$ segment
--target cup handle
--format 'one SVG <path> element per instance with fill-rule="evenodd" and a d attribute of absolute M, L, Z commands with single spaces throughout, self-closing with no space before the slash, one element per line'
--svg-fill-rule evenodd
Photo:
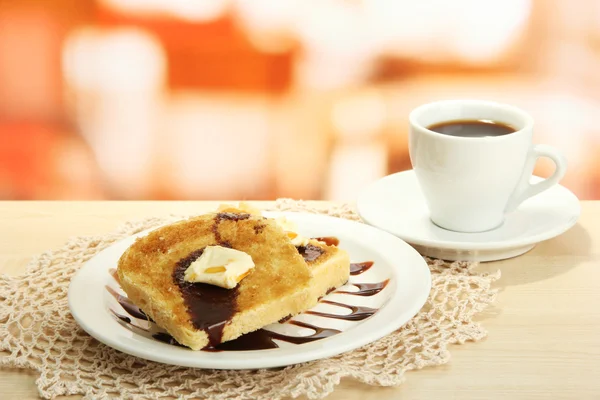
<path fill-rule="evenodd" d="M 529 198 L 538 194 L 548 189 L 559 182 L 565 175 L 567 167 L 567 160 L 559 151 L 552 147 L 547 145 L 533 145 L 529 153 L 524 168 L 523 173 L 515 190 L 509 200 L 506 208 L 506 212 L 512 212 L 523 202 Z M 546 157 L 551 159 L 555 165 L 555 171 L 549 178 L 532 185 L 529 181 L 533 173 L 534 168 L 538 158 Z"/>

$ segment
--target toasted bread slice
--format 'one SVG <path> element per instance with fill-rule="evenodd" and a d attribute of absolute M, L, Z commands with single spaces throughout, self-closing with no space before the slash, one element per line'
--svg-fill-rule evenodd
<path fill-rule="evenodd" d="M 274 322 L 290 314 L 295 314 L 305 310 L 312 299 L 309 287 L 311 274 L 305 262 L 279 226 L 271 220 L 247 214 L 218 213 L 201 216 L 160 228 L 137 240 L 120 258 L 117 271 L 122 288 L 133 302 L 137 305 L 159 325 L 165 329 L 180 343 L 196 350 L 230 340 Z M 197 258 L 207 245 L 226 245 L 250 254 L 255 264 L 253 272 L 241 281 L 235 289 L 224 289 L 210 285 L 182 282 L 181 273 L 189 263 Z"/>
<path fill-rule="evenodd" d="M 298 251 L 303 257 L 309 268 L 312 274 L 312 280 L 309 286 L 311 303 L 309 308 L 317 304 L 318 300 L 326 294 L 344 284 L 348 281 L 350 260 L 347 252 L 335 246 L 328 245 L 315 239 L 311 239 L 308 245 L 297 247 Z"/>
<path fill-rule="evenodd" d="M 121 284 L 128 297 L 160 326 L 168 331 L 178 342 L 195 350 L 234 339 L 243 334 L 256 330 L 290 315 L 295 315 L 314 306 L 327 291 L 347 282 L 349 274 L 349 261 L 347 252 L 312 239 L 306 246 L 294 247 L 285 232 L 273 220 L 228 209 L 232 212 L 209 214 L 163 227 L 138 240 L 124 253 L 119 262 L 118 273 Z M 254 271 L 233 289 L 225 289 L 197 283 L 192 284 L 182 281 L 182 272 L 189 263 L 199 257 L 203 248 L 216 244 L 226 245 L 250 254 L 255 262 Z"/>

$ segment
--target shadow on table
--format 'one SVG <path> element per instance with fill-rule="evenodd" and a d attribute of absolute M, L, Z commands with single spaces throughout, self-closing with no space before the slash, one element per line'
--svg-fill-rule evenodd
<path fill-rule="evenodd" d="M 483 271 L 495 272 L 499 269 L 502 275 L 500 280 L 494 286 L 501 290 L 510 286 L 521 285 L 544 280 L 563 274 L 576 267 L 580 264 L 590 259 L 591 241 L 589 233 L 578 223 L 568 231 L 556 238 L 540 243 L 529 252 L 522 256 L 507 260 L 482 264 L 478 267 Z"/>

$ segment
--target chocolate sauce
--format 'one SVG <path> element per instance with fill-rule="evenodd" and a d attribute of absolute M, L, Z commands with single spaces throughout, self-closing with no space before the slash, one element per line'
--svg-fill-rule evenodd
<path fill-rule="evenodd" d="M 264 329 L 260 329 L 246 334 L 234 340 L 222 343 L 214 347 L 208 347 L 201 350 L 206 351 L 236 351 L 259 350 L 278 348 L 279 346 L 273 341 L 274 337 L 272 336 L 273 332 Z"/>
<path fill-rule="evenodd" d="M 110 310 L 114 317 L 118 319 L 126 328 L 137 333 L 148 334 L 150 331 L 150 329 L 139 326 L 134 324 L 132 318 L 129 317 L 121 314 L 117 312 L 112 309 L 110 309 Z"/>
<path fill-rule="evenodd" d="M 372 267 L 374 263 L 371 261 L 365 261 L 367 262 L 355 263 L 351 263 L 350 266 L 350 275 L 359 275 L 365 272 Z"/>
<path fill-rule="evenodd" d="M 185 347 L 176 341 L 172 336 L 167 333 L 163 332 L 158 332 L 153 334 L 152 335 L 152 339 L 153 338 L 164 343 L 181 347 Z"/>
<path fill-rule="evenodd" d="M 311 329 L 315 331 L 312 335 L 306 336 L 296 337 L 278 334 L 275 334 L 274 338 L 296 344 L 301 344 L 310 342 L 322 339 L 341 333 L 340 330 L 333 329 L 320 327 L 300 321 L 293 320 L 288 322 L 290 324 L 305 328 Z"/>
<path fill-rule="evenodd" d="M 329 246 L 338 246 L 339 244 L 339 239 L 335 237 L 317 237 L 316 240 L 319 241 L 326 243 Z"/>
<path fill-rule="evenodd" d="M 363 306 L 355 306 L 337 302 L 325 300 L 321 300 L 321 304 L 322 303 L 333 305 L 349 309 L 352 312 L 349 314 L 336 314 L 326 313 L 315 311 L 309 311 L 304 312 L 307 314 L 329 318 L 352 321 L 360 321 L 365 319 L 373 315 L 377 312 L 377 309 L 372 308 Z"/>
<path fill-rule="evenodd" d="M 124 323 L 127 328 L 133 331 L 140 331 L 137 333 L 141 333 L 145 336 L 150 336 L 155 339 L 161 342 L 182 347 L 186 347 L 177 342 L 172 336 L 165 332 L 160 332 L 162 331 L 152 333 L 152 328 L 149 329 L 133 324 L 132 319 L 126 316 L 122 315 L 111 309 L 112 314 L 117 318 Z"/>
<path fill-rule="evenodd" d="M 132 322 L 131 318 L 128 317 L 117 313 L 113 311 L 114 316 L 116 317 L 123 322 L 124 322 L 128 324 L 132 324 Z"/>
<path fill-rule="evenodd" d="M 361 296 L 371 296 L 375 295 L 380 292 L 386 287 L 389 282 L 389 279 L 381 282 L 375 283 L 351 283 L 355 286 L 360 290 L 354 292 L 348 291 L 339 291 L 335 293 L 339 294 L 345 294 Z"/>
<path fill-rule="evenodd" d="M 202 255 L 203 250 L 196 250 L 186 257 L 180 260 L 177 264 L 173 274 L 174 281 L 179 288 L 189 313 L 191 322 L 196 329 L 204 330 L 208 334 L 210 343 L 215 344 L 220 343 L 225 325 L 230 321 L 236 311 L 236 299 L 238 295 L 238 287 L 231 289 L 227 289 L 212 285 L 201 283 L 191 283 L 184 280 L 184 275 L 187 268 L 198 258 Z"/>
<path fill-rule="evenodd" d="M 139 308 L 132 303 L 128 298 L 117 293 L 114 289 L 107 285 L 105 286 L 107 290 L 117 301 L 129 315 L 135 318 L 146 320 L 148 320 L 147 315 Z"/>
<path fill-rule="evenodd" d="M 278 340 L 296 344 L 303 344 L 322 339 L 341 333 L 341 331 L 334 329 L 320 327 L 298 321 L 291 321 L 288 323 L 301 327 L 307 328 L 313 330 L 313 334 L 306 336 L 290 336 L 262 329 L 246 334 L 234 340 L 222 343 L 214 347 L 209 347 L 202 350 L 213 351 L 237 351 L 260 350 L 280 348 L 273 340 Z"/>
<path fill-rule="evenodd" d="M 298 246 L 297 249 L 298 251 L 307 262 L 316 260 L 316 259 L 324 253 L 324 251 L 322 248 L 315 246 L 311 244 L 307 244 L 306 246 Z"/>
<path fill-rule="evenodd" d="M 292 315 L 291 314 L 287 316 L 280 319 L 278 322 L 282 324 L 287 322 L 288 321 L 292 318 Z"/>

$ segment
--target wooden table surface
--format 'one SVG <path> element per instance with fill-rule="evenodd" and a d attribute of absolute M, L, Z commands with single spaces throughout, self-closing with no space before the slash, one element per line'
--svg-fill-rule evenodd
<path fill-rule="evenodd" d="M 540 244 L 530 252 L 515 259 L 483 264 L 478 268 L 488 271 L 502 270 L 502 279 L 495 284 L 501 291 L 497 302 L 479 318 L 490 333 L 482 342 L 451 346 L 452 359 L 448 365 L 407 373 L 405 384 L 395 388 L 379 388 L 345 380 L 327 400 L 378 399 L 600 399 L 600 202 L 583 202 L 583 212 L 578 224 L 562 236 Z M 160 215 L 201 213 L 215 208 L 217 203 L 211 202 L 0 202 L 0 273 L 15 274 L 22 272 L 33 255 L 62 245 L 69 237 L 79 235 L 95 235 L 109 232 L 128 220 Z M 34 372 L 0 368 L 0 399 L 38 399 Z"/>

